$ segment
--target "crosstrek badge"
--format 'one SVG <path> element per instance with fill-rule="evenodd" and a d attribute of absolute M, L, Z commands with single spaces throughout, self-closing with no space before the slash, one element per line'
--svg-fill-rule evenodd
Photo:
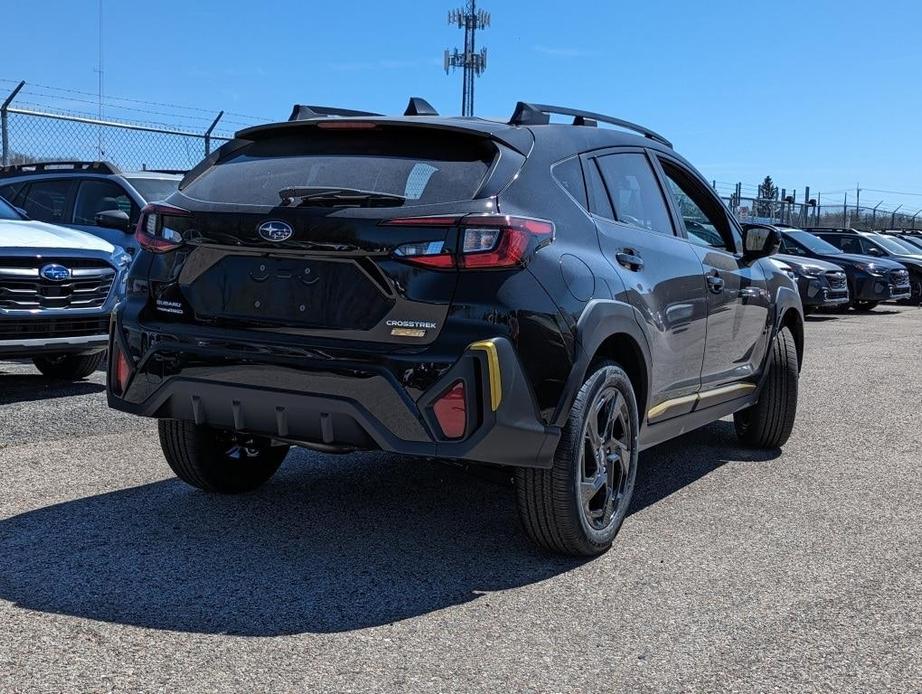
<path fill-rule="evenodd" d="M 438 323 L 427 321 L 397 320 L 388 320 L 385 324 L 391 328 L 390 335 L 398 337 L 414 337 L 418 338 L 425 337 L 428 329 L 435 329 Z"/>

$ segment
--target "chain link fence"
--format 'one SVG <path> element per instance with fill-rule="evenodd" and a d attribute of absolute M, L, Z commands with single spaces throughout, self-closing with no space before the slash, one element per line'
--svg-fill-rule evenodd
<path fill-rule="evenodd" d="M 48 161 L 110 161 L 125 170 L 164 169 L 169 170 L 187 170 L 196 164 L 212 150 L 231 138 L 231 134 L 214 132 L 224 116 L 223 110 L 202 123 L 212 122 L 200 131 L 137 121 L 95 118 L 84 113 L 72 113 L 47 108 L 47 104 L 28 102 L 28 92 L 20 94 L 26 84 L 20 81 L 0 103 L 0 139 L 3 165 Z M 203 115 L 185 116 L 202 122 Z"/>
<path fill-rule="evenodd" d="M 914 213 L 902 213 L 897 209 L 883 210 L 879 207 L 849 206 L 845 203 L 822 205 L 814 201 L 798 203 L 784 200 L 731 195 L 722 197 L 731 211 L 741 223 L 764 223 L 808 227 L 832 227 L 855 228 L 866 230 L 905 229 L 922 229 L 922 209 Z"/>

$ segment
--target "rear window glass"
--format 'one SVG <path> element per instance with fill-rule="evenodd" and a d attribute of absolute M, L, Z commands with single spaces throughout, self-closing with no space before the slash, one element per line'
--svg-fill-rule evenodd
<path fill-rule="evenodd" d="M 126 180 L 130 183 L 146 202 L 159 201 L 164 200 L 177 190 L 180 179 L 139 178 L 127 178 Z"/>
<path fill-rule="evenodd" d="M 240 149 L 187 185 L 182 192 L 191 198 L 222 203 L 275 206 L 281 202 L 280 191 L 293 188 L 342 188 L 406 197 L 405 206 L 473 199 L 496 155 L 495 146 L 478 139 L 453 137 L 445 134 L 415 133 L 411 137 L 392 131 L 369 133 L 319 133 L 313 129 L 302 134 L 279 136 L 257 141 Z"/>

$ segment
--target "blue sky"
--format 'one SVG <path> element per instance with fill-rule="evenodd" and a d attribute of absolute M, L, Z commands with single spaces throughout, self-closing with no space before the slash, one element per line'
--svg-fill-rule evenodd
<path fill-rule="evenodd" d="M 823 192 L 823 202 L 840 201 L 846 189 L 853 203 L 856 182 L 862 183 L 862 202 L 922 208 L 922 90 L 918 79 L 922 70 L 922 2 L 884 0 L 874 3 L 837 0 L 756 2 L 716 1 L 575 2 L 480 0 L 492 14 L 493 25 L 479 36 L 490 52 L 487 73 L 477 82 L 477 115 L 508 117 L 517 99 L 584 107 L 637 121 L 665 134 L 707 177 L 729 185 L 738 180 L 753 185 L 770 173 L 781 186 Z M 443 49 L 461 44 L 462 32 L 446 23 L 447 11 L 462 3 L 448 0 L 395 0 L 391 2 L 238 0 L 104 0 L 105 93 L 116 96 L 273 119 L 286 118 L 292 103 L 318 103 L 399 113 L 410 95 L 424 96 L 445 114 L 460 110 L 460 75 L 446 76 L 441 68 Z M 3 0 L 1 78 L 96 93 L 97 0 Z M 117 115 L 172 122 L 177 112 L 207 120 L 207 114 L 127 102 L 140 110 Z M 95 111 L 90 96 L 65 105 L 71 110 Z M 37 100 L 50 105 L 64 92 L 45 91 Z M 0 80 L 2 92 L 12 84 Z"/>

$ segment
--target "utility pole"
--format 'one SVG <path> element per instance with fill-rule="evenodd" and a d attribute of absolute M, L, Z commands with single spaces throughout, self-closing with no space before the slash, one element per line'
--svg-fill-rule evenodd
<path fill-rule="evenodd" d="M 98 0 L 98 64 L 97 68 L 98 78 L 98 119 L 102 122 L 103 116 L 103 0 Z M 103 136 L 103 128 L 100 124 L 98 128 L 98 160 L 104 159 Z"/>
<path fill-rule="evenodd" d="M 476 50 L 476 31 L 490 26 L 491 14 L 476 8 L 476 0 L 468 0 L 465 7 L 450 11 L 448 15 L 448 24 L 455 24 L 465 30 L 464 48 L 462 53 L 456 48 L 452 51 L 446 50 L 444 56 L 444 68 L 447 74 L 454 68 L 463 68 L 462 116 L 472 117 L 474 112 L 474 86 L 475 78 L 481 75 L 486 69 L 487 53 L 486 48 L 482 48 L 478 54 Z"/>

